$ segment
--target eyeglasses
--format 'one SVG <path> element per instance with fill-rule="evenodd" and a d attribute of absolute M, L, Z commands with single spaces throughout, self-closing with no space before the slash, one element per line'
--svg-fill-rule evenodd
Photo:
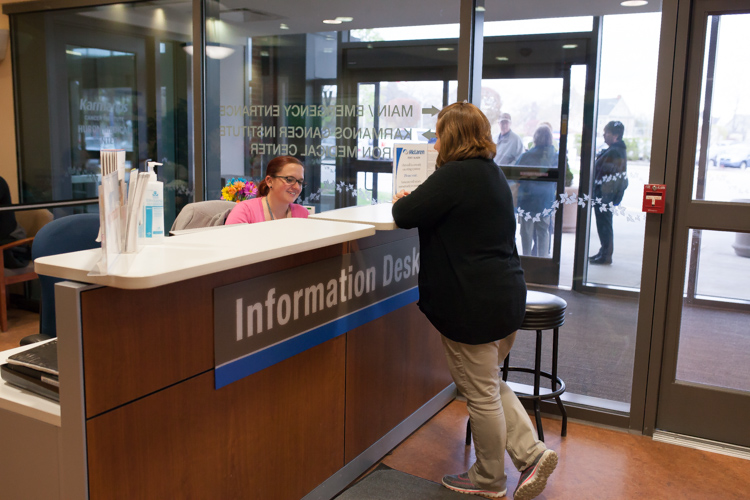
<path fill-rule="evenodd" d="M 274 175 L 270 177 L 282 179 L 288 185 L 292 185 L 296 183 L 302 188 L 306 186 L 306 184 L 303 179 L 298 179 L 292 176 L 282 176 Z"/>

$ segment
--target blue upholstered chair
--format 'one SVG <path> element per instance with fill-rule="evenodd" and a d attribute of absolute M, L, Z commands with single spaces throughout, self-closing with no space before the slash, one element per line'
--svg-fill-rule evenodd
<path fill-rule="evenodd" d="M 99 229 L 99 214 L 75 214 L 54 220 L 42 227 L 36 235 L 32 247 L 32 259 L 35 260 L 40 257 L 84 250 L 100 247 L 100 243 L 96 242 Z M 30 335 L 21 339 L 21 345 L 24 345 L 56 337 L 56 330 L 54 288 L 55 284 L 63 279 L 39 275 L 41 290 L 40 326 L 39 334 Z"/>

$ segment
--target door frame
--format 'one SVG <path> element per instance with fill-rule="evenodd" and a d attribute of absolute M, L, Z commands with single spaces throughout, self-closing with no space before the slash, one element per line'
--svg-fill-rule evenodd
<path fill-rule="evenodd" d="M 649 287 L 642 286 L 632 394 L 634 404 L 631 410 L 631 427 L 650 436 L 656 430 L 658 412 L 667 412 L 662 392 L 662 383 L 674 378 L 677 356 L 689 229 L 741 230 L 740 223 L 721 216 L 727 209 L 750 218 L 750 207 L 720 202 L 693 201 L 692 194 L 695 150 L 698 137 L 698 115 L 701 91 L 706 18 L 696 19 L 696 12 L 703 0 L 664 0 L 662 7 L 662 30 L 659 60 L 673 62 L 659 65 L 652 154 L 652 166 L 649 182 L 667 184 L 666 209 L 664 215 L 648 214 L 644 254 L 656 256 L 651 259 L 644 258 L 642 282 Z M 748 5 L 736 0 L 714 0 L 706 12 L 750 12 Z M 679 418 L 683 422 L 682 433 L 697 420 L 683 411 Z M 694 395 L 711 398 L 716 395 L 699 395 L 707 388 L 691 386 Z M 693 412 L 700 404 L 694 399 L 687 404 Z M 643 408 L 636 412 L 635 404 L 642 400 Z M 705 420 L 705 415 L 697 417 Z"/>
<path fill-rule="evenodd" d="M 689 244 L 688 239 L 691 229 L 703 229 L 723 231 L 747 231 L 750 218 L 750 206 L 736 203 L 693 200 L 693 180 L 696 167 L 694 159 L 698 137 L 698 130 L 707 20 L 709 15 L 721 13 L 731 14 L 750 11 L 750 6 L 734 0 L 695 0 L 691 6 L 687 53 L 688 63 L 685 74 L 685 93 L 677 169 L 683 171 L 675 185 L 676 196 L 674 215 L 673 243 L 666 309 L 666 323 L 656 424 L 668 431 L 750 447 L 750 440 L 743 440 L 732 431 L 741 425 L 742 415 L 750 415 L 750 393 L 675 381 L 680 339 L 680 330 L 684 299 L 684 287 Z M 704 422 L 720 419 L 725 424 L 708 426 Z M 731 423 L 737 417 L 740 421 Z"/>

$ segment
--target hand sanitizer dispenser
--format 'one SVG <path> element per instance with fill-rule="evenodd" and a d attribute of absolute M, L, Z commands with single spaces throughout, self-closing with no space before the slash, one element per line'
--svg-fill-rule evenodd
<path fill-rule="evenodd" d="M 141 222 L 138 227 L 138 240 L 139 244 L 158 244 L 163 242 L 164 238 L 164 219 L 163 196 L 163 183 L 158 181 L 153 167 L 163 164 L 150 161 L 146 164 L 150 177 L 146 189 L 145 201 L 141 218 Z"/>

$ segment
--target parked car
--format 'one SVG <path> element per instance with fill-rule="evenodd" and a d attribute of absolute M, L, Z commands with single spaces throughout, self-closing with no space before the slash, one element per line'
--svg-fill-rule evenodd
<path fill-rule="evenodd" d="M 715 144 L 709 146 L 708 152 L 709 160 L 713 166 L 718 166 L 718 162 L 721 155 L 725 152 L 727 148 L 736 145 L 735 141 L 727 140 L 722 140 Z"/>
<path fill-rule="evenodd" d="M 746 169 L 750 160 L 750 144 L 744 143 L 729 146 L 724 150 L 721 153 L 718 157 L 718 162 L 719 166 Z"/>

